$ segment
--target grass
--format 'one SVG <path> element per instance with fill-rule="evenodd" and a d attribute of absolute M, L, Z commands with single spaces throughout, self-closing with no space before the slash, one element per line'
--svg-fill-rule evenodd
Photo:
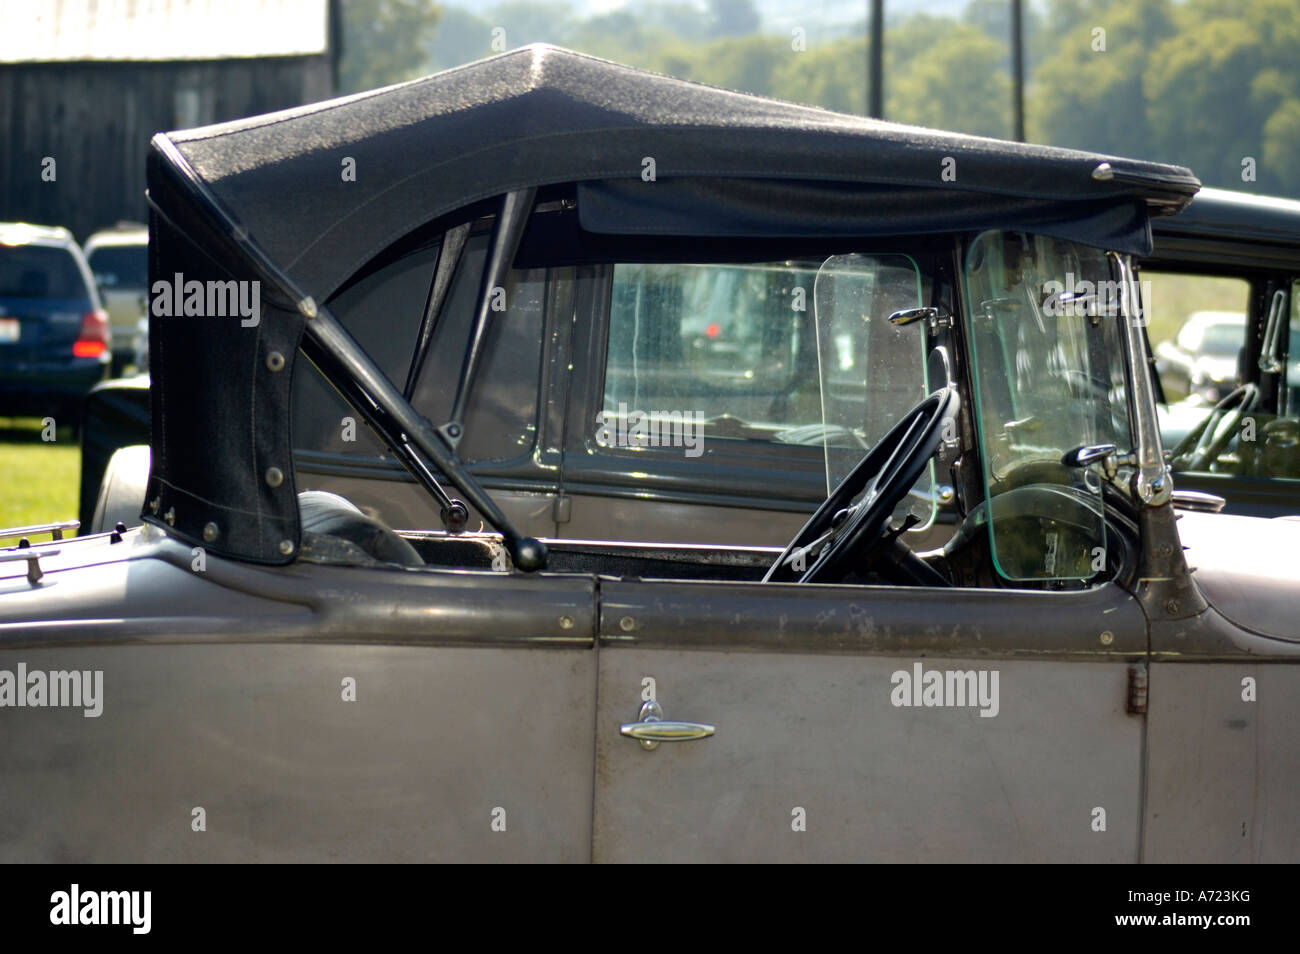
<path fill-rule="evenodd" d="M 0 528 L 21 526 L 76 518 L 78 512 L 81 448 L 66 428 L 57 431 L 53 442 L 43 441 L 40 420 L 35 418 L 0 418 Z M 14 546 L 17 541 L 0 540 L 0 546 Z"/>

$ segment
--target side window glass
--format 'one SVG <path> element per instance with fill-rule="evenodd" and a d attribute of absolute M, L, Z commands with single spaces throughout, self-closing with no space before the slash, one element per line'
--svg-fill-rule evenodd
<path fill-rule="evenodd" d="M 1149 344 L 1165 400 L 1158 408 L 1162 444 L 1174 472 L 1207 472 L 1214 469 L 1214 458 L 1226 450 L 1233 438 L 1232 423 L 1253 408 L 1239 405 L 1251 395 L 1241 390 L 1248 304 L 1251 291 L 1249 283 L 1239 278 L 1141 270 L 1140 275 Z M 1224 400 L 1238 405 L 1230 415 L 1213 409 Z"/>
<path fill-rule="evenodd" d="M 1258 364 L 1260 388 L 1257 394 L 1246 393 L 1241 401 L 1225 400 L 1210 415 L 1195 450 L 1201 456 L 1195 462 L 1201 469 L 1253 478 L 1295 480 L 1300 478 L 1300 414 L 1295 398 L 1300 379 L 1296 348 L 1300 334 L 1295 301 L 1297 282 L 1292 282 L 1290 287 L 1276 290 L 1268 304 L 1264 319 L 1262 341 L 1249 355 L 1249 360 Z"/>
<path fill-rule="evenodd" d="M 535 444 L 548 276 L 547 269 L 512 270 L 504 290 L 493 296 L 482 354 L 467 405 L 464 436 L 457 453 L 466 462 L 505 461 L 528 454 Z M 413 407 L 437 426 L 449 420 L 473 323 L 491 234 L 484 232 L 470 237 L 443 309 L 425 363 L 417 377 L 412 400 Z"/>
<path fill-rule="evenodd" d="M 1143 269 L 1140 274 L 1148 335 L 1164 395 L 1170 407 L 1181 404 L 1189 408 L 1214 405 L 1240 384 L 1239 354 L 1246 343 L 1246 313 L 1251 290 L 1248 282 L 1240 278 L 1159 272 Z M 1172 446 L 1166 436 L 1165 447 Z"/>
<path fill-rule="evenodd" d="M 407 254 L 350 286 L 327 302 L 332 312 L 398 388 L 404 383 L 439 247 L 435 243 Z M 384 448 L 357 413 L 305 358 L 296 362 L 292 404 L 294 445 L 299 449 L 375 457 L 385 456 Z"/>
<path fill-rule="evenodd" d="M 803 445 L 823 452 L 828 491 L 839 484 L 866 451 L 907 411 L 928 393 L 924 328 L 892 326 L 887 319 L 893 311 L 917 307 L 922 301 L 922 278 L 916 263 L 906 255 L 850 254 L 815 260 L 736 264 L 618 264 L 613 271 L 602 413 L 597 417 L 597 444 L 637 453 L 649 451 L 700 457 L 716 448 L 761 450 L 763 444 Z M 899 510 L 916 514 L 926 524 L 934 518 L 933 473 L 926 474 Z"/>
<path fill-rule="evenodd" d="M 1293 371 L 1296 353 L 1293 346 L 1286 361 L 1281 360 L 1282 347 L 1298 337 L 1293 285 L 1287 312 L 1280 310 L 1272 317 L 1272 302 L 1266 302 L 1264 343 L 1248 336 L 1246 326 L 1250 284 L 1242 278 L 1142 271 L 1149 323 L 1148 329 L 1157 369 L 1168 404 L 1160 408 L 1162 441 L 1174 471 L 1256 478 L 1300 478 L 1300 431 L 1295 420 L 1296 405 L 1293 399 L 1300 374 Z M 1278 406 L 1265 405 L 1264 392 L 1251 381 L 1257 373 L 1285 375 L 1286 384 L 1278 390 Z"/>
<path fill-rule="evenodd" d="M 810 323 L 817 266 L 793 263 L 732 265 L 656 264 L 621 264 L 614 266 L 600 443 L 623 448 L 674 447 L 692 457 L 701 456 L 703 439 L 802 442 L 794 429 L 822 420 L 815 367 L 816 347 Z"/>
<path fill-rule="evenodd" d="M 1249 426 L 1239 427 L 1237 465 L 1243 473 L 1257 477 L 1300 480 L 1300 308 L 1296 300 L 1300 290 L 1300 281 L 1293 281 L 1287 292 L 1288 308 L 1277 315 L 1277 330 L 1271 334 L 1266 327 L 1261 364 L 1280 376 L 1277 415 L 1249 414 L 1245 420 L 1254 419 Z"/>
<path fill-rule="evenodd" d="M 495 304 L 466 414 L 464 439 L 458 450 L 466 462 L 513 459 L 527 453 L 535 437 L 547 274 L 544 270 L 515 271 Z M 409 253 L 347 288 L 329 303 L 333 312 L 398 388 L 404 386 L 437 261 L 437 243 Z M 490 235 L 485 232 L 470 237 L 412 395 L 412 406 L 436 425 L 449 419 L 473 322 Z M 387 451 L 359 415 L 305 359 L 297 365 L 293 405 L 295 446 L 300 449 L 382 458 Z"/>
<path fill-rule="evenodd" d="M 888 320 L 894 312 L 920 307 L 923 300 L 921 273 L 909 256 L 849 254 L 827 257 L 818 270 L 815 293 L 815 329 L 818 345 L 828 496 L 894 424 L 925 398 L 932 388 L 928 376 L 925 324 L 897 325 Z M 914 528 L 918 532 L 931 526 L 938 508 L 934 492 L 934 460 L 894 513 L 895 519 L 913 515 L 921 522 Z"/>

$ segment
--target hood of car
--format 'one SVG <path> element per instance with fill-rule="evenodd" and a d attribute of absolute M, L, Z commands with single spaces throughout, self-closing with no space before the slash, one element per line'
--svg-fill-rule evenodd
<path fill-rule="evenodd" d="M 1265 636 L 1300 641 L 1300 515 L 1269 519 L 1222 514 L 1179 512 L 1178 530 L 1194 580 L 1209 603 L 1233 623 Z"/>

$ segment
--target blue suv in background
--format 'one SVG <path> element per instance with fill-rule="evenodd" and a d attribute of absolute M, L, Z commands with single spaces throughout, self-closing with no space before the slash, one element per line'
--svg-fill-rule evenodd
<path fill-rule="evenodd" d="M 65 228 L 0 223 L 0 416 L 53 416 L 59 425 L 79 429 L 82 405 L 86 393 L 106 376 L 111 359 L 108 320 L 83 253 Z"/>

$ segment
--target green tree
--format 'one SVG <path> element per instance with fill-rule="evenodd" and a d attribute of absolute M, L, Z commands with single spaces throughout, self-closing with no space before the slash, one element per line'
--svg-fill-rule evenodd
<path fill-rule="evenodd" d="M 702 41 L 710 37 L 713 24 L 708 14 L 691 3 L 677 2 L 665 2 L 638 6 L 641 18 L 644 23 L 678 39 L 694 41 Z"/>
<path fill-rule="evenodd" d="M 885 117 L 895 121 L 980 135 L 1007 137 L 1010 133 L 1011 117 L 1010 78 L 1003 67 L 1007 54 L 1006 44 L 969 25 L 946 20 L 939 30 L 931 18 L 913 17 L 886 35 Z"/>
<path fill-rule="evenodd" d="M 1041 18 L 1044 29 L 1058 36 L 1066 34 L 1084 25 L 1091 26 L 1097 24 L 1097 18 L 1113 5 L 1114 0 L 1047 0 L 1045 11 Z M 1136 0 L 1140 3 L 1148 0 Z"/>
<path fill-rule="evenodd" d="M 711 22 L 711 34 L 715 37 L 734 37 L 756 33 L 760 25 L 760 19 L 752 0 L 709 0 L 708 4 Z"/>
<path fill-rule="evenodd" d="M 1108 5 L 1058 2 L 1049 8 L 1048 27 L 1039 35 L 1045 46 L 1042 60 L 1026 93 L 1027 135 L 1034 141 L 1096 151 L 1152 156 L 1153 136 L 1143 79 L 1153 50 L 1176 32 L 1172 4 L 1166 0 L 1119 0 Z M 1062 12 L 1063 29 L 1051 18 L 1053 12 Z"/>
<path fill-rule="evenodd" d="M 1300 5 L 1294 0 L 1239 0 L 1228 10 L 1219 0 L 1043 0 L 1025 3 L 1028 134 L 1034 141 L 1186 164 L 1210 184 L 1300 195 L 1300 70 Z M 453 7 L 443 15 L 425 0 L 344 0 L 344 44 L 341 83 L 345 92 L 382 85 L 489 55 L 495 26 L 504 29 L 507 49 L 542 40 L 687 79 L 858 114 L 865 110 L 867 73 L 865 22 L 820 31 L 812 14 L 802 50 L 791 45 L 791 36 L 762 34 L 754 0 L 645 0 L 579 20 L 566 0 L 509 0 L 480 13 Z M 887 4 L 886 118 L 969 133 L 1006 136 L 1011 132 L 1009 0 L 968 0 L 959 17 L 907 13 L 902 4 Z M 1241 182 L 1242 159 L 1255 159 L 1258 182 Z"/>
<path fill-rule="evenodd" d="M 1296 169 L 1296 158 L 1300 153 L 1300 99 L 1292 98 L 1279 105 L 1266 120 L 1263 127 L 1262 160 L 1265 187 L 1291 195 L 1300 195 L 1300 174 Z"/>
<path fill-rule="evenodd" d="M 656 48 L 641 64 L 655 71 L 720 87 L 763 95 L 774 95 L 773 84 L 779 68 L 793 55 L 788 42 L 781 38 L 757 34 L 723 39 L 700 45 L 676 42 Z"/>
<path fill-rule="evenodd" d="M 459 7 L 449 7 L 445 11 L 427 47 L 427 57 L 430 71 L 433 72 L 453 67 L 491 55 L 491 25 L 486 20 Z"/>
<path fill-rule="evenodd" d="M 1300 192 L 1300 172 L 1294 160 L 1300 145 L 1300 78 L 1295 70 L 1300 41 L 1300 10 L 1294 3 L 1271 0 L 1243 0 L 1230 11 L 1202 0 L 1195 0 L 1177 11 L 1180 30 L 1153 50 L 1144 76 L 1148 124 L 1163 155 L 1190 166 L 1207 183 L 1254 191 Z M 1243 160 L 1255 159 L 1256 182 L 1242 181 Z"/>
<path fill-rule="evenodd" d="M 346 0 L 342 5 L 342 48 L 339 69 L 340 92 L 349 93 L 397 83 L 414 78 L 428 71 L 428 47 L 441 14 L 440 9 L 426 0 Z"/>
<path fill-rule="evenodd" d="M 865 112 L 867 77 L 866 52 L 867 47 L 865 37 L 843 37 L 826 43 L 810 43 L 806 51 L 789 56 L 777 69 L 772 82 L 772 94 L 791 101 L 859 115 Z"/>
<path fill-rule="evenodd" d="M 1008 55 L 1004 67 L 1010 74 L 1011 66 L 1011 0 L 970 0 L 962 14 L 963 21 L 982 30 L 992 39 L 1006 45 Z M 1041 15 L 1033 2 L 1024 2 L 1022 9 L 1022 39 L 1026 74 L 1031 73 L 1041 59 L 1043 52 L 1041 37 L 1044 25 Z"/>
<path fill-rule="evenodd" d="M 752 34 L 716 41 L 703 47 L 694 71 L 696 78 L 706 83 L 763 95 L 772 95 L 772 85 L 777 69 L 793 55 L 789 44 L 782 39 L 758 34 Z"/>
<path fill-rule="evenodd" d="M 646 66 L 654 51 L 671 41 L 669 37 L 644 23 L 639 17 L 627 10 L 619 10 L 592 17 L 578 24 L 572 34 L 574 49 L 633 66 Z"/>
<path fill-rule="evenodd" d="M 482 18 L 488 21 L 490 29 L 499 28 L 503 30 L 506 49 L 512 49 L 534 43 L 549 43 L 560 45 L 567 43 L 575 26 L 571 9 L 567 3 L 541 2 L 534 0 L 513 0 L 491 8 Z"/>

